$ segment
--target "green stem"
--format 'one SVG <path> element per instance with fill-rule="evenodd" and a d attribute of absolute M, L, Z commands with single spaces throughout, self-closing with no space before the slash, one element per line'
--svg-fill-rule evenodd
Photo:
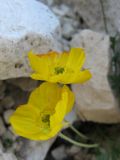
<path fill-rule="evenodd" d="M 76 141 L 73 140 L 65 135 L 61 133 L 58 135 L 63 139 L 73 144 L 74 145 L 81 147 L 88 148 L 93 148 L 98 147 L 98 144 L 86 144 L 80 143 Z"/>
<path fill-rule="evenodd" d="M 75 128 L 73 128 L 75 127 L 70 124 L 70 126 L 69 126 L 71 130 L 72 130 L 79 136 L 84 139 L 88 139 L 85 135 L 81 133 Z"/>

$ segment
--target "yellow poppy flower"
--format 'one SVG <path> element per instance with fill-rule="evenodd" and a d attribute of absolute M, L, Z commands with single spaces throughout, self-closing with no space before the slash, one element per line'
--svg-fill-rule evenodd
<path fill-rule="evenodd" d="M 10 118 L 10 122 L 16 134 L 28 138 L 32 140 L 46 140 L 53 137 L 63 128 L 65 124 L 64 119 L 65 115 L 71 111 L 74 101 L 74 95 L 70 90 L 65 84 L 62 88 L 57 84 L 46 82 L 44 82 L 37 88 L 31 93 L 28 103 L 17 108 L 17 109 Z"/>
<path fill-rule="evenodd" d="M 82 83 L 90 79 L 91 78 L 91 74 L 89 70 L 83 70 L 82 67 L 84 63 L 85 59 L 85 54 L 83 49 L 79 48 L 72 48 L 70 52 L 71 53 L 64 52 L 61 54 L 60 54 L 56 52 L 49 52 L 48 54 L 36 55 L 31 52 L 28 55 L 30 63 L 31 66 L 34 71 L 34 73 L 30 76 L 34 79 L 39 80 L 43 80 L 54 83 L 59 82 L 64 84 L 77 83 Z"/>

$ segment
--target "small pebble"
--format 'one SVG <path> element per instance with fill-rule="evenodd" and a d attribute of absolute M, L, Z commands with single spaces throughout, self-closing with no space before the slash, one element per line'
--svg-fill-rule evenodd
<path fill-rule="evenodd" d="M 6 110 L 3 115 L 4 119 L 7 125 L 8 123 L 9 125 L 9 121 L 10 117 L 14 112 L 14 110 L 12 109 L 8 109 L 10 110 Z"/>
<path fill-rule="evenodd" d="M 65 146 L 59 146 L 59 147 L 53 150 L 52 152 L 52 156 L 53 156 L 55 160 L 62 160 L 67 157 L 66 150 L 65 151 Z"/>
<path fill-rule="evenodd" d="M 11 96 L 6 96 L 1 102 L 2 107 L 6 108 L 4 109 L 9 109 L 13 107 L 15 103 L 15 102 Z"/>

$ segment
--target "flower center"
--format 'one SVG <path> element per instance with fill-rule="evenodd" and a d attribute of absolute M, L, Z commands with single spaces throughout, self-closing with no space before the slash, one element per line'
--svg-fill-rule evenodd
<path fill-rule="evenodd" d="M 44 115 L 42 118 L 42 122 L 44 123 L 48 123 L 49 124 L 50 119 L 50 115 L 48 114 Z"/>
<path fill-rule="evenodd" d="M 41 128 L 41 132 L 45 134 L 47 134 L 50 130 L 50 114 L 48 113 L 44 113 L 39 115 L 41 116 L 36 119 L 37 123 L 37 125 Z"/>
<path fill-rule="evenodd" d="M 62 67 L 55 67 L 55 74 L 58 74 L 56 75 L 61 74 L 64 72 L 64 68 Z"/>

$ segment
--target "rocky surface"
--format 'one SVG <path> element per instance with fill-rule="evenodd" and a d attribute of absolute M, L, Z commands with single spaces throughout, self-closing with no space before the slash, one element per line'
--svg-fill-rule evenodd
<path fill-rule="evenodd" d="M 28 51 L 32 50 L 33 52 L 38 53 L 42 53 L 46 52 L 50 50 L 58 49 L 57 46 L 57 42 L 56 37 L 59 37 L 59 22 L 55 15 L 50 11 L 48 7 L 41 3 L 34 0 L 25 0 L 27 1 L 21 0 L 2 0 L 0 6 L 1 13 L 0 16 L 0 69 L 0 78 L 1 80 L 11 78 L 24 77 L 28 77 L 31 71 L 29 67 L 27 57 Z"/>
<path fill-rule="evenodd" d="M 120 122 L 120 111 L 119 106 L 112 92 L 107 78 L 109 70 L 110 53 L 109 46 L 110 46 L 109 41 L 109 37 L 105 35 L 88 30 L 84 30 L 77 35 L 76 34 L 71 43 L 72 46 L 77 47 L 81 47 L 85 49 L 86 53 L 86 58 L 87 56 L 85 67 L 90 69 L 92 76 L 91 80 L 86 83 L 82 85 L 76 84 L 77 85 L 72 85 L 72 88 L 76 96 L 76 106 L 78 110 L 80 117 L 81 118 L 85 120 L 97 122 L 111 123 Z"/>
<path fill-rule="evenodd" d="M 119 111 L 107 80 L 108 65 L 109 61 L 108 56 L 109 40 L 108 36 L 91 31 L 87 31 L 79 32 L 86 28 L 89 28 L 104 32 L 103 20 L 100 6 L 97 5 L 99 1 L 87 0 L 82 1 L 81 6 L 79 4 L 82 0 L 71 0 L 67 1 L 63 0 L 40 0 L 44 3 L 51 9 L 54 14 L 46 7 L 36 1 L 32 0 L 21 1 L 17 0 L 5 0 L 0 5 L 2 12 L 5 6 L 9 6 L 11 15 L 6 11 L 7 18 L 3 21 L 10 30 L 8 28 L 7 32 L 3 32 L 6 28 L 0 29 L 4 35 L 8 35 L 10 36 L 4 39 L 1 35 L 0 46 L 0 65 L 1 69 L 0 74 L 0 80 L 12 77 L 16 79 L 11 79 L 0 81 L 0 116 L 1 114 L 0 123 L 0 160 L 55 160 L 59 159 L 63 160 L 63 155 L 66 160 L 93 160 L 94 155 L 91 156 L 86 150 L 83 150 L 66 143 L 65 141 L 57 140 L 51 149 L 50 147 L 55 139 L 40 143 L 42 142 L 29 141 L 14 134 L 8 121 L 10 113 L 18 106 L 27 102 L 30 93 L 40 82 L 25 78 L 29 73 L 28 63 L 26 60 L 26 54 L 30 48 L 37 52 L 44 52 L 55 48 L 63 50 L 69 50 L 72 46 L 84 47 L 87 52 L 87 61 L 86 65 L 93 73 L 93 80 L 81 86 L 77 85 L 73 86 L 73 91 L 74 89 L 78 98 L 78 91 L 80 95 L 79 101 L 77 97 L 77 103 L 80 108 L 85 104 L 85 116 L 90 120 L 102 122 L 119 122 Z M 83 131 L 85 128 L 86 134 L 90 131 L 92 127 L 85 124 L 83 124 L 80 130 Z M 74 111 L 67 118 L 73 122 L 77 119 Z M 109 3 L 115 3 L 111 8 L 114 12 L 119 5 L 116 5 L 118 1 L 113 2 L 109 0 Z M 58 31 L 59 27 L 58 18 L 61 25 L 61 31 L 62 37 L 59 37 Z M 112 23 L 114 23 L 119 24 L 119 18 L 117 14 Z M 67 134 L 74 137 L 76 139 L 75 135 L 68 130 Z M 37 15 L 35 19 L 30 17 L 33 12 Z M 15 15 L 11 23 L 9 17 L 14 15 Z M 96 132 L 95 126 L 93 125 L 92 136 L 94 131 Z M 19 24 L 25 26 L 25 28 L 19 28 Z M 83 119 L 83 115 L 81 115 L 81 111 L 79 111 L 80 118 Z M 27 21 L 26 23 L 25 16 L 29 21 L 29 26 Z M 50 150 L 47 157 L 45 156 L 50 148 Z M 0 16 L 4 18 L 5 14 L 1 14 Z M 103 3 L 107 5 L 107 0 Z M 43 17 L 47 16 L 47 21 Z M 77 125 L 81 126 L 80 121 Z M 116 25 L 114 24 L 113 29 L 114 30 Z M 34 20 L 37 21 L 35 26 Z M 97 123 L 96 127 L 100 128 Z M 26 65 L 22 67 L 22 63 Z M 92 7 L 87 7 L 92 4 Z M 113 136 L 112 131 L 109 131 Z M 17 18 L 22 21 L 19 22 Z M 106 141 L 105 145 L 109 143 Z M 109 9 L 104 12 L 110 11 Z M 53 15 L 55 14 L 58 19 Z M 95 137 L 92 138 L 96 141 Z M 13 5 L 14 1 L 16 5 Z M 78 9 L 81 7 L 82 5 L 82 9 Z M 36 30 L 36 33 L 32 32 Z M 91 35 L 94 37 L 91 39 Z M 101 135 L 98 132 L 97 135 Z M 59 42 L 57 43 L 56 38 Z M 21 10 L 25 12 L 20 12 Z M 22 33 L 25 33 L 23 36 Z M 25 34 L 29 35 L 25 36 Z"/>
<path fill-rule="evenodd" d="M 10 159 L 10 156 L 14 156 L 17 160 L 44 160 L 47 153 L 54 140 L 55 139 L 48 141 L 44 142 L 40 143 L 42 142 L 29 141 L 14 134 L 13 133 L 12 129 L 8 122 L 9 116 L 16 107 L 27 102 L 29 94 L 34 88 L 40 84 L 40 82 L 32 80 L 29 78 L 25 78 L 24 75 L 25 72 L 22 73 L 21 66 L 20 64 L 16 65 L 20 69 L 16 69 L 19 74 L 20 77 L 22 76 L 22 78 L 17 78 L 19 76 L 17 75 L 15 70 L 11 68 L 7 69 L 7 72 L 5 70 L 4 76 L 0 78 L 3 79 L 7 79 L 5 78 L 15 77 L 15 79 L 10 79 L 2 81 L 0 81 L 0 109 L 1 117 L 0 122 L 1 130 L 0 134 L 1 140 L 1 144 L 3 148 L 2 154 L 4 153 L 4 155 L 9 153 L 12 155 L 9 155 L 8 159 L 4 159 L 6 160 Z M 62 40 L 57 34 L 57 37 L 55 35 L 59 27 L 58 21 L 52 13 L 45 6 L 41 5 L 41 10 L 40 12 L 46 12 L 47 9 L 48 14 L 46 13 L 48 17 L 47 24 L 45 20 L 45 24 L 43 28 L 39 27 L 39 31 L 42 32 L 42 29 L 47 30 L 47 32 L 45 31 L 46 36 L 39 34 L 36 41 L 33 35 L 30 35 L 30 40 L 28 36 L 27 43 L 26 43 L 23 38 L 23 43 L 20 44 L 21 48 L 19 48 L 17 55 L 18 56 L 16 57 L 20 59 L 27 55 L 20 55 L 22 54 L 24 49 L 27 51 L 32 48 L 35 51 L 39 51 L 44 52 L 49 50 L 50 49 L 54 49 L 56 46 L 55 42 L 54 44 L 56 37 L 59 41 L 59 45 L 57 49 L 59 48 L 62 50 L 69 50 L 70 46 L 70 39 L 71 41 L 73 35 L 80 29 L 80 23 L 78 22 L 78 18 L 76 14 L 72 11 L 70 13 L 70 7 L 66 5 L 62 4 L 60 5 L 56 5 L 52 2 L 52 0 L 50 4 L 46 3 L 56 15 L 61 22 L 62 34 Z M 75 121 L 76 117 L 75 112 L 73 112 L 66 118 L 72 122 Z M 16 58 L 12 58 L 12 59 L 8 61 L 13 65 L 15 64 Z M 36 44 L 34 45 L 29 47 L 29 45 L 32 41 L 33 40 Z M 41 26 L 41 21 L 40 19 L 37 23 Z M 44 27 L 49 27 L 49 25 L 52 25 L 49 30 L 48 29 Z M 52 21 L 50 20 L 49 19 L 49 14 L 51 15 Z M 11 52 L 6 51 L 6 54 L 10 54 Z M 42 13 L 42 14 L 43 15 L 39 14 L 41 17 L 45 14 Z M 34 13 L 38 14 L 38 10 Z M 31 25 L 34 27 L 31 29 L 34 29 L 35 25 Z M 54 20 L 55 22 L 54 26 L 53 24 L 52 26 Z M 39 41 L 40 45 L 36 43 Z M 11 72 L 15 75 L 13 76 L 12 74 L 11 76 Z M 1 155 L 1 160 L 2 160 L 3 156 Z M 8 72 L 9 75 L 5 76 Z M 19 2 L 23 4 L 23 1 Z M 28 2 L 26 1 L 24 5 Z M 14 2 L 12 1 L 11 5 Z M 18 31 L 15 32 L 19 33 Z M 44 11 L 42 11 L 43 8 Z M 41 20 L 44 21 L 44 19 Z M 40 5 L 39 3 L 38 6 Z M 71 117 L 72 114 L 72 119 Z"/>
<path fill-rule="evenodd" d="M 9 79 L 4 81 L 0 81 L 0 111 L 1 115 L 0 124 L 1 132 L 0 130 L 1 144 L 3 148 L 2 153 L 0 158 L 4 160 L 8 160 L 9 159 L 13 156 L 14 157 L 18 160 L 44 160 L 47 153 L 54 140 L 55 139 L 48 141 L 44 142 L 40 143 L 42 142 L 29 141 L 14 134 L 13 133 L 12 129 L 8 122 L 9 116 L 14 109 L 20 105 L 26 103 L 29 95 L 32 90 L 40 84 L 40 82 L 32 80 L 28 78 L 16 78 L 14 79 Z M 74 12 L 70 12 L 70 8 L 66 5 L 54 5 L 54 3 L 51 3 L 49 7 L 51 8 L 58 18 L 60 20 L 62 29 L 62 39 L 57 36 L 58 40 L 59 40 L 58 44 L 60 49 L 63 50 L 69 50 L 70 46 L 70 41 L 72 37 L 77 31 L 80 27 L 80 23 L 78 22 L 78 18 L 75 14 Z M 44 52 L 54 48 L 56 46 L 54 43 L 54 37 L 53 32 L 56 33 L 58 28 L 59 28 L 58 21 L 54 16 L 53 14 L 52 14 L 53 20 L 49 23 L 48 19 L 46 25 L 45 23 L 44 27 L 49 27 L 50 24 L 53 24 L 54 19 L 57 22 L 52 26 L 52 30 L 50 31 L 51 28 L 46 32 L 47 36 L 42 36 L 40 41 L 40 34 L 38 38 L 38 39 L 41 44 L 41 45 L 37 44 L 32 46 L 28 45 L 35 39 L 31 34 L 31 41 L 29 38 L 27 41 L 22 48 L 22 44 L 20 44 L 21 47 L 19 51 L 19 55 L 18 58 L 23 55 L 20 55 L 26 45 L 27 45 L 26 51 L 31 48 L 35 51 L 40 52 L 38 51 L 42 51 Z M 69 119 L 73 123 L 76 118 L 75 112 L 73 112 L 66 118 Z M 5 76 L 0 78 L 2 79 L 7 78 L 12 76 L 8 74 L 6 78 L 6 71 L 4 74 Z M 9 68 L 15 75 L 17 77 L 16 72 L 10 68 Z M 11 59 L 11 63 L 16 64 L 13 62 L 14 58 L 14 57 Z M 4 155 L 6 154 L 7 159 L 3 158 L 3 153 Z M 23 72 L 22 75 L 19 74 L 20 77 L 24 77 Z M 43 7 L 46 12 L 47 8 Z M 46 38 L 51 40 L 46 41 Z M 48 13 L 51 13 L 48 9 Z M 15 66 L 19 67 L 19 64 Z M 12 1 L 11 5 L 14 2 Z M 23 2 L 22 0 L 21 3 Z M 40 19 L 39 22 L 40 24 Z M 8 155 L 9 152 L 9 157 Z"/>
<path fill-rule="evenodd" d="M 67 154 L 65 152 L 65 146 L 61 146 L 57 148 L 52 151 L 52 155 L 55 159 L 56 160 L 61 160 L 66 158 L 67 156 Z"/>
<path fill-rule="evenodd" d="M 65 1 L 67 0 L 62 0 L 63 3 L 67 4 L 72 7 L 73 10 L 78 13 L 79 17 L 82 17 L 85 24 L 86 24 L 87 28 L 89 28 L 96 31 L 105 32 L 106 30 L 105 28 L 107 27 L 107 29 L 110 35 L 113 35 L 117 33 L 115 32 L 120 32 L 120 15 L 119 17 L 120 11 L 120 1 L 118 0 L 98 0 L 94 1 L 96 0 L 73 0 Z M 59 3 L 59 0 L 57 0 L 55 1 Z M 99 24 L 98 22 L 99 19 Z M 106 22 L 103 21 L 105 20 Z M 104 8 L 104 12 L 103 10 Z M 105 26 L 106 24 L 106 27 Z"/>
<path fill-rule="evenodd" d="M 54 139 L 49 141 L 43 142 L 28 141 L 14 134 L 11 127 L 9 123 L 9 117 L 13 112 L 15 108 L 22 104 L 26 103 L 30 92 L 41 83 L 37 81 L 34 81 L 29 78 L 7 79 L 10 78 L 24 77 L 29 76 L 31 71 L 28 65 L 27 52 L 32 49 L 35 52 L 46 52 L 52 49 L 53 51 L 57 46 L 57 40 L 56 40 L 59 36 L 59 22 L 55 15 L 50 11 L 48 7 L 39 2 L 32 0 L 28 1 L 9 1 L 7 0 L 0 4 L 1 9 L 1 13 L 6 13 L 6 18 L 4 14 L 0 15 L 1 26 L 0 33 L 0 68 L 1 66 L 0 74 L 1 80 L 8 79 L 7 81 L 0 81 L 0 115 L 1 113 L 0 122 L 0 133 L 1 145 L 2 149 L 0 151 L 0 160 L 44 160 L 48 150 L 53 143 Z"/>
<path fill-rule="evenodd" d="M 25 145 L 21 150 L 21 152 L 20 150 L 23 159 L 26 160 L 44 160 L 48 151 L 50 147 L 54 141 L 55 140 L 54 138 L 52 139 L 47 141 L 41 142 L 30 141 L 26 141 Z"/>
<path fill-rule="evenodd" d="M 14 154 L 10 153 L 4 153 L 0 154 L 0 159 L 3 160 L 17 160 L 16 156 Z"/>

